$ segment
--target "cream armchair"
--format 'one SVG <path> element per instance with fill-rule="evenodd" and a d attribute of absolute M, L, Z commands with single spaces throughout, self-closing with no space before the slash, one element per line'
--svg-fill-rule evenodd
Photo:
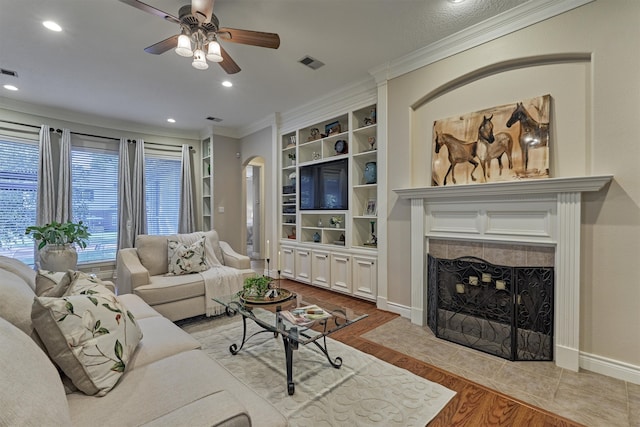
<path fill-rule="evenodd" d="M 205 314 L 206 310 L 205 291 L 204 282 L 200 274 L 191 274 L 175 276 L 166 276 L 168 269 L 168 247 L 167 240 L 177 235 L 162 236 L 152 235 L 140 235 L 136 237 L 135 248 L 122 249 L 117 252 L 117 288 L 119 294 L 132 293 L 136 294 L 164 316 L 174 321 Z M 256 273 L 251 268 L 249 257 L 235 252 L 227 242 L 219 241 L 217 232 L 214 230 L 204 233 L 206 240 L 205 245 L 211 245 L 217 258 L 223 265 L 240 270 L 243 277 L 253 277 Z"/>

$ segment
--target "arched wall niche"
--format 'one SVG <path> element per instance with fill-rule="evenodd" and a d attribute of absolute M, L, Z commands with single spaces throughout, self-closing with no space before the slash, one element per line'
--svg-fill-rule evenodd
<path fill-rule="evenodd" d="M 412 184 L 416 186 L 430 186 L 432 181 L 431 165 L 434 139 L 433 128 L 434 121 L 482 110 L 548 94 L 551 95 L 551 145 L 549 150 L 550 176 L 580 176 L 589 174 L 591 102 L 591 53 L 578 52 L 524 57 L 495 63 L 464 73 L 448 81 L 437 82 L 410 106 L 411 120 Z M 469 164 L 462 167 L 456 166 L 456 174 L 469 173 L 473 167 Z M 494 122 L 494 133 L 506 130 L 506 123 Z M 520 151 L 518 144 L 514 141 L 513 155 L 519 159 Z M 497 174 L 497 161 L 492 166 Z"/>

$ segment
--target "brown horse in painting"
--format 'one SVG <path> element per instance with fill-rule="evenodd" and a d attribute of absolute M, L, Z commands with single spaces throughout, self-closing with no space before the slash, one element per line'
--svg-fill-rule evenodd
<path fill-rule="evenodd" d="M 503 132 L 499 133 L 494 136 L 493 131 L 493 124 L 491 121 L 493 114 L 489 117 L 483 116 L 483 121 L 479 128 L 478 135 L 477 155 L 483 170 L 484 178 L 490 177 L 490 171 L 491 161 L 497 158 L 501 176 L 503 167 L 502 164 L 502 155 L 506 153 L 508 160 L 510 169 L 513 169 L 512 156 L 512 152 L 513 140 L 509 133 Z"/>
<path fill-rule="evenodd" d="M 473 175 L 473 173 L 478 166 L 478 162 L 475 161 L 477 143 L 476 141 L 468 142 L 462 141 L 447 133 L 439 134 L 436 130 L 435 151 L 436 155 L 444 144 L 448 150 L 448 158 L 450 165 L 444 177 L 443 185 L 446 185 L 448 173 L 451 173 L 452 180 L 455 185 L 456 181 L 454 172 L 456 164 L 467 162 L 471 163 L 474 167 L 470 175 L 472 180 L 475 181 L 476 179 Z"/>
<path fill-rule="evenodd" d="M 520 122 L 519 141 L 523 158 L 524 171 L 526 172 L 528 168 L 528 159 L 529 161 L 528 150 L 531 148 L 548 147 L 549 139 L 549 123 L 540 123 L 532 118 L 521 102 L 518 102 L 516 107 L 506 125 L 509 129 L 516 121 Z"/>

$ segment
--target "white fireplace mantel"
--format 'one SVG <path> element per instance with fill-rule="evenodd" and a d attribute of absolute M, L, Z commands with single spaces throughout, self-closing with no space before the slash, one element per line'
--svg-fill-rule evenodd
<path fill-rule="evenodd" d="M 580 254 L 581 193 L 598 191 L 611 181 L 612 175 L 604 176 L 569 177 L 433 187 L 406 188 L 393 190 L 402 199 L 410 199 L 411 206 L 411 322 L 421 325 L 426 325 L 426 245 L 429 238 L 436 238 L 546 245 L 555 246 L 555 305 L 554 356 L 557 366 L 577 371 L 579 367 Z"/>

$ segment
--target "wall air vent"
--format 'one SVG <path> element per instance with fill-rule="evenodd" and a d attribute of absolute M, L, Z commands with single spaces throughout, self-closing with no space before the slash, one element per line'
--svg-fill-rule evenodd
<path fill-rule="evenodd" d="M 321 67 L 325 65 L 324 63 L 318 60 L 307 55 L 298 61 L 299 62 L 304 65 L 314 70 L 316 70 Z"/>
<path fill-rule="evenodd" d="M 18 76 L 17 72 L 14 71 L 1 68 L 0 69 L 0 74 L 3 75 L 14 77 L 18 77 Z"/>
<path fill-rule="evenodd" d="M 216 122 L 220 122 L 223 120 L 220 118 L 215 117 L 211 116 L 209 116 L 205 119 Z"/>

